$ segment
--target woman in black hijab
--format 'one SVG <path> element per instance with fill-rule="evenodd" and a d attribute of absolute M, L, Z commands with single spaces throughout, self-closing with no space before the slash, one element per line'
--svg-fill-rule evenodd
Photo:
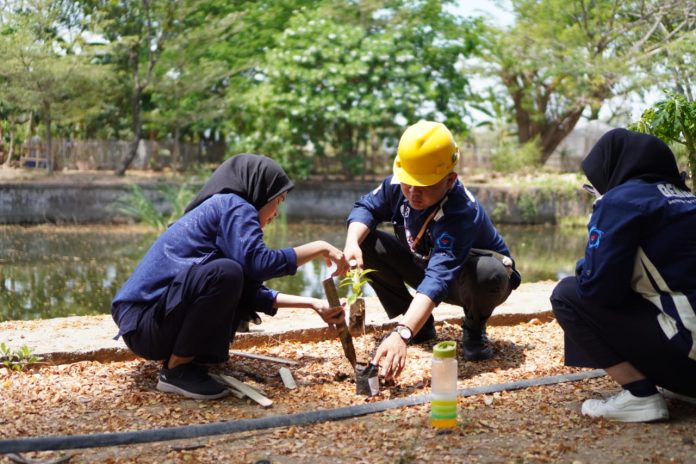
<path fill-rule="evenodd" d="M 268 157 L 251 154 L 240 154 L 226 160 L 217 168 L 197 195 L 185 209 L 186 214 L 213 195 L 223 193 L 234 193 L 242 197 L 258 210 L 278 196 L 293 189 L 294 185 L 283 170 L 275 161 Z"/>
<path fill-rule="evenodd" d="M 696 198 L 686 186 L 670 149 L 656 137 L 617 128 L 603 135 L 582 163 L 583 170 L 598 194 L 588 226 L 589 235 L 585 255 L 576 265 L 576 276 L 563 279 L 550 297 L 554 313 L 565 334 L 565 363 L 570 366 L 603 368 L 622 388 L 621 392 L 604 400 L 592 399 L 584 401 L 581 411 L 585 415 L 627 422 L 643 422 L 668 419 L 669 414 L 665 396 L 696 403 L 696 250 Z"/>
<path fill-rule="evenodd" d="M 348 265 L 340 250 L 324 241 L 317 241 L 291 248 L 269 249 L 264 242 L 262 229 L 274 219 L 282 202 L 294 185 L 276 162 L 262 155 L 241 154 L 221 164 L 186 210 L 186 214 L 169 227 L 152 246 L 112 302 L 112 315 L 127 346 L 136 354 L 147 359 L 164 361 L 156 388 L 162 391 L 181 394 L 194 399 L 215 399 L 227 394 L 228 390 L 211 378 L 202 364 L 227 361 L 229 345 L 241 321 L 250 318 L 257 310 L 273 316 L 280 307 L 305 307 L 314 309 L 330 325 L 343 319 L 342 307 L 330 308 L 324 300 L 282 294 L 263 286 L 263 282 L 271 278 L 294 274 L 299 266 L 317 257 L 337 265 L 335 275 L 346 273 Z"/>

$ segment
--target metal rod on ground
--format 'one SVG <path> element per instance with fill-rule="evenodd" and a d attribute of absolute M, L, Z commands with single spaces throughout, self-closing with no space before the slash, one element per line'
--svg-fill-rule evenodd
<path fill-rule="evenodd" d="M 87 435 L 50 436 L 0 440 L 0 454 L 18 453 L 23 452 L 103 447 L 193 438 L 296 425 L 304 425 L 327 421 L 333 421 L 375 413 L 395 408 L 417 405 L 429 402 L 430 394 L 421 394 L 412 396 L 340 408 L 307 412 L 288 415 L 193 425 L 180 427 Z M 459 389 L 458 396 L 464 397 L 526 388 L 596 378 L 606 374 L 602 369 L 584 372 L 528 379 L 509 383 L 486 385 L 478 387 Z"/>
<path fill-rule="evenodd" d="M 341 324 L 337 324 L 339 335 L 345 356 L 349 361 L 355 371 L 357 360 L 352 338 L 352 336 L 344 319 Z M 336 287 L 333 278 L 330 277 L 322 281 L 322 282 L 327 299 L 331 307 L 341 306 Z"/>

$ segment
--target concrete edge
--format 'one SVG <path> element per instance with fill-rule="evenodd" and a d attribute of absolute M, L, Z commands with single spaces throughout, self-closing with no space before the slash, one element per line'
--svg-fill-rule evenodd
<path fill-rule="evenodd" d="M 237 334 L 233 344 L 235 349 L 244 349 L 269 344 L 277 344 L 288 341 L 296 341 L 302 343 L 324 340 L 336 337 L 335 333 L 327 327 L 319 328 L 293 329 L 281 332 L 246 332 Z M 41 365 L 55 365 L 68 364 L 83 361 L 96 361 L 101 363 L 127 361 L 139 358 L 127 348 L 104 348 L 95 350 L 79 352 L 63 352 L 37 353 L 42 359 Z M 509 326 L 528 322 L 534 319 L 538 319 L 542 322 L 549 322 L 555 318 L 550 310 L 530 313 L 500 314 L 493 314 L 489 320 L 489 326 Z M 397 323 L 392 321 L 379 325 L 366 325 L 365 334 L 392 329 Z M 446 317 L 435 321 L 438 327 L 446 323 L 454 325 L 460 325 L 464 317 Z M 354 332 L 353 337 L 362 335 Z"/>

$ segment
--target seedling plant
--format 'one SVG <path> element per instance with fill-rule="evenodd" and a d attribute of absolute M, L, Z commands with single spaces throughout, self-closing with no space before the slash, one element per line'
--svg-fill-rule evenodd
<path fill-rule="evenodd" d="M 362 297 L 364 285 L 369 283 L 372 281 L 366 275 L 376 270 L 372 269 L 365 269 L 353 268 L 339 281 L 339 288 L 348 287 L 350 288 L 350 293 L 347 298 L 347 302 L 350 306 L 355 303 L 357 299 Z"/>

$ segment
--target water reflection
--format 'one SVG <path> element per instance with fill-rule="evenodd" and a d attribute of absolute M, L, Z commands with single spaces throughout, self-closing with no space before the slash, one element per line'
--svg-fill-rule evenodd
<path fill-rule="evenodd" d="M 0 320 L 20 320 L 66 316 L 108 313 L 112 297 L 130 273 L 155 236 L 152 232 L 125 227 L 59 227 L 42 226 L 29 228 L 19 227 L 0 227 Z"/>
<path fill-rule="evenodd" d="M 556 281 L 566 276 L 574 274 L 576 261 L 583 255 L 586 241 L 586 229 L 582 227 L 526 226 L 500 226 L 499 229 L 510 249 L 525 283 L 550 280 Z"/>
<path fill-rule="evenodd" d="M 152 231 L 127 226 L 109 227 L 79 226 L 64 227 L 52 226 L 26 227 L 9 226 L 0 228 L 0 320 L 18 320 L 108 313 L 112 297 L 128 277 L 156 236 Z M 525 281 L 555 280 L 564 275 L 572 274 L 576 260 L 582 253 L 585 237 L 584 229 L 564 229 L 552 227 L 533 227 L 505 226 L 500 228 L 512 250 Z M 343 247 L 345 228 L 344 224 L 302 224 L 277 221 L 266 229 L 266 239 L 270 246 L 277 248 L 296 245 L 319 239 L 328 241 L 339 247 Z M 266 284 L 282 292 L 323 298 L 321 281 L 330 274 L 322 260 L 316 260 L 300 268 L 295 276 L 274 279 Z M 368 287 L 367 294 L 372 294 Z"/>

